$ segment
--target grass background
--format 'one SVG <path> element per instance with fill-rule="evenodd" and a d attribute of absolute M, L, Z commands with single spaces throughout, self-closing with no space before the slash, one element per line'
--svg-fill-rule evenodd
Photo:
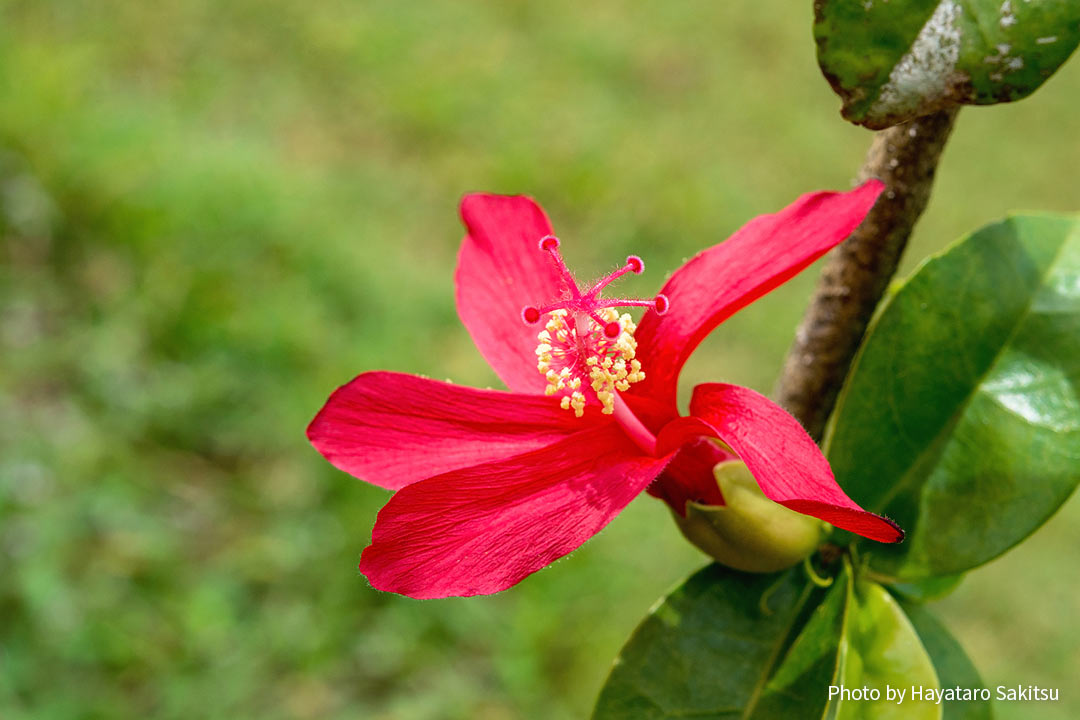
<path fill-rule="evenodd" d="M 647 271 L 620 284 L 626 293 L 652 294 L 682 259 L 810 189 L 847 188 L 872 135 L 844 122 L 813 60 L 810 2 L 464 1 L 165 0 L 156 3 L 0 0 L 0 688 L 2 718 L 576 718 L 585 716 L 619 645 L 661 592 L 705 561 L 681 539 L 660 503 L 643 497 L 583 549 L 500 596 L 424 603 L 372 591 L 354 568 L 386 493 L 332 470 L 307 444 L 302 430 L 331 389 L 365 369 L 392 368 L 482 385 L 498 385 L 455 317 L 451 275 L 461 231 L 455 203 L 467 191 L 527 192 L 541 200 L 553 218 L 571 264 L 585 275 L 602 273 L 631 251 L 645 256 Z M 1073 682 L 1080 673 L 1080 575 L 1074 553 L 1080 541 L 1080 505 L 1075 499 L 1026 545 L 977 572 L 938 607 L 992 684 L 1062 687 L 1059 704 L 1000 706 L 1002 718 L 1072 718 L 1080 714 Z M 904 263 L 908 270 L 925 254 L 1011 209 L 1076 210 L 1080 142 L 1080 64 L 1073 61 L 1032 98 L 1012 106 L 964 110 L 943 161 L 934 198 Z M 813 269 L 728 322 L 706 342 L 684 373 L 683 388 L 719 378 L 769 391 L 816 274 Z"/>

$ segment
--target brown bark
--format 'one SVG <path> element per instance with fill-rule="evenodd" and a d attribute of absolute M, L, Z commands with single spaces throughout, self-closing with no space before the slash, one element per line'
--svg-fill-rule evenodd
<path fill-rule="evenodd" d="M 952 128 L 957 110 L 950 108 L 876 133 L 858 181 L 876 177 L 887 186 L 868 216 L 847 241 L 831 251 L 787 358 L 775 392 L 778 401 L 802 423 L 814 439 L 820 441 L 842 384 L 875 309 L 894 274 L 913 227 L 926 206 L 940 155 Z"/>

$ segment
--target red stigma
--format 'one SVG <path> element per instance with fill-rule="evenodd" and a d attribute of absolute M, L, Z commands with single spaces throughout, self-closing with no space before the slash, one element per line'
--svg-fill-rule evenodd
<path fill-rule="evenodd" d="M 658 294 L 654 300 L 654 308 L 658 315 L 664 315 L 668 310 L 670 306 L 670 303 L 666 295 Z"/>
<path fill-rule="evenodd" d="M 618 337 L 622 331 L 622 327 L 619 322 L 615 321 L 604 324 L 604 332 L 605 336 L 612 339 Z"/>
<path fill-rule="evenodd" d="M 541 312 L 536 307 L 528 306 L 522 309 L 521 316 L 525 323 L 531 325 L 538 323 L 541 318 Z"/>
<path fill-rule="evenodd" d="M 560 242 L 558 238 L 552 235 L 549 235 L 542 238 L 539 242 L 539 250 L 550 252 L 558 249 L 560 245 Z"/>
<path fill-rule="evenodd" d="M 641 274 L 644 269 L 644 265 L 643 260 L 638 256 L 632 255 L 627 257 L 626 263 L 630 270 L 635 274 Z"/>

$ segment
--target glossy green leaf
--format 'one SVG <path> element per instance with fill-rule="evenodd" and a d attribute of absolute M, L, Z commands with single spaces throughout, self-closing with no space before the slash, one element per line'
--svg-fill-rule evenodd
<path fill-rule="evenodd" d="M 714 564 L 694 575 L 655 607 L 624 647 L 597 702 L 593 720 L 655 720 L 691 717 L 704 719 L 785 720 L 793 717 L 850 720 L 941 719 L 941 704 L 909 700 L 898 713 L 896 699 L 886 688 L 940 688 L 931 658 L 897 601 L 877 583 L 855 579 L 846 560 L 843 568 L 825 592 L 809 584 L 799 569 L 769 576 L 744 574 Z M 852 698 L 840 689 L 877 688 L 878 698 Z M 953 661 L 955 651 L 944 654 Z"/>
<path fill-rule="evenodd" d="M 897 545 L 864 544 L 874 571 L 904 581 L 959 573 L 981 564 L 1008 550 L 1045 522 L 1071 494 L 1080 478 L 1080 224 L 1074 217 L 1020 216 L 983 228 L 925 264 L 894 293 L 872 325 L 841 394 L 825 448 L 840 485 L 865 508 L 889 515 L 909 533 L 905 542 Z"/>
<path fill-rule="evenodd" d="M 843 101 L 842 113 L 848 120 L 877 130 L 955 104 L 989 104 L 1018 100 L 1036 90 L 1069 56 L 1080 41 L 1080 4 L 1074 0 L 827 0 L 815 2 L 815 33 L 820 68 Z"/>
<path fill-rule="evenodd" d="M 827 717 L 839 720 L 942 720 L 942 705 L 934 702 L 912 699 L 911 687 L 938 690 L 940 686 L 933 664 L 916 631 L 896 600 L 881 586 L 874 582 L 860 581 L 854 584 L 854 598 L 846 629 L 846 641 L 838 684 L 850 689 L 860 688 L 877 689 L 877 699 L 847 699 L 841 694 L 834 700 Z M 907 698 L 890 698 L 888 688 L 907 691 Z"/>
<path fill-rule="evenodd" d="M 959 688 L 963 690 L 972 690 L 986 687 L 981 677 L 962 647 L 925 606 L 903 603 L 903 608 L 919 636 L 933 663 L 942 688 Z M 991 701 L 974 699 L 970 700 L 958 699 L 943 703 L 943 720 L 992 720 L 993 716 Z"/>
<path fill-rule="evenodd" d="M 846 563 L 843 571 L 834 581 L 822 603 L 815 609 L 775 672 L 766 685 L 753 714 L 743 717 L 764 718 L 821 718 L 829 705 L 828 688 L 838 682 L 846 649 L 845 636 L 851 597 L 851 572 Z"/>
<path fill-rule="evenodd" d="M 595 720 L 657 720 L 667 718 L 766 718 L 752 712 L 795 631 L 803 608 L 814 592 L 799 569 L 771 575 L 745 574 L 714 564 L 695 574 L 663 600 L 646 617 L 621 652 L 600 695 L 593 716 Z"/>

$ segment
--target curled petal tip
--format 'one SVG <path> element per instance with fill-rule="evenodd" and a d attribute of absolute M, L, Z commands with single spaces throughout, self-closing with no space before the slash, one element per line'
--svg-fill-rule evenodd
<path fill-rule="evenodd" d="M 904 541 L 906 534 L 904 530 L 894 521 L 884 515 L 880 515 L 879 518 L 889 525 L 895 532 L 895 537 L 892 539 L 887 539 L 883 541 L 895 544 L 896 543 L 900 543 Z"/>

